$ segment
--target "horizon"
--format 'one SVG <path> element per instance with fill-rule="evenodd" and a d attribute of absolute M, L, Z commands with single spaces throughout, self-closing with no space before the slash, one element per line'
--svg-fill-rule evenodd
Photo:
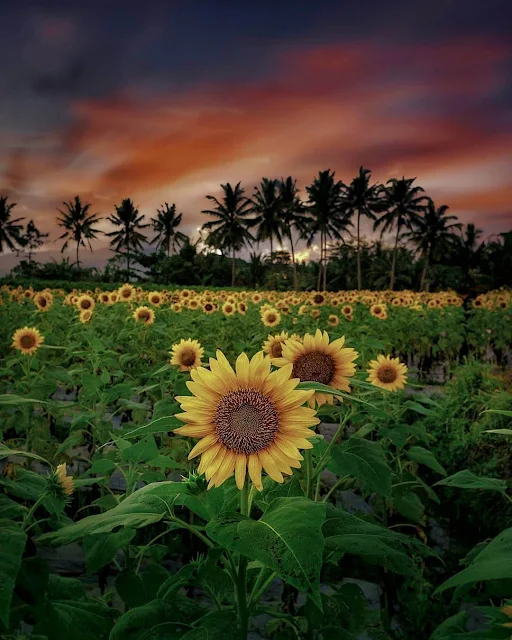
<path fill-rule="evenodd" d="M 414 177 L 438 206 L 446 203 L 463 224 L 474 223 L 489 237 L 512 227 L 512 93 L 509 81 L 512 53 L 506 25 L 512 20 L 512 7 L 502 0 L 485 3 L 419 2 L 412 6 L 402 1 L 342 7 L 339 2 L 326 1 L 320 9 L 305 2 L 270 3 L 266 0 L 255 6 L 200 2 L 191 7 L 180 3 L 151 2 L 144 8 L 128 8 L 115 1 L 106 8 L 96 1 L 83 6 L 56 1 L 1 9 L 10 61 L 0 73 L 4 96 L 0 127 L 0 191 L 18 204 L 12 216 L 31 219 L 54 240 L 60 233 L 56 226 L 57 208 L 77 194 L 104 218 L 127 196 L 149 219 L 163 202 L 174 203 L 183 215 L 182 231 L 191 237 L 205 220 L 206 194 L 219 194 L 221 183 L 241 183 L 249 197 L 261 177 L 296 177 L 301 192 L 322 169 L 334 169 L 337 178 L 349 183 L 361 164 L 372 170 L 373 181 L 384 182 L 391 177 Z M 104 237 L 79 256 L 85 265 L 94 264 L 110 251 Z M 52 241 L 36 255 L 59 259 L 61 246 Z M 0 272 L 9 271 L 18 259 L 5 253 L 0 260 Z M 362 231 L 371 237 L 368 225 Z"/>

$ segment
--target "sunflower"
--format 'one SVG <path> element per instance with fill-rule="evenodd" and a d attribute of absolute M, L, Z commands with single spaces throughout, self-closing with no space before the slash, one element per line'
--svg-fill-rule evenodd
<path fill-rule="evenodd" d="M 407 367 L 396 358 L 392 358 L 389 356 L 378 355 L 376 360 L 369 361 L 368 377 L 367 381 L 380 388 L 390 391 L 396 391 L 399 389 L 403 389 L 407 381 Z"/>
<path fill-rule="evenodd" d="M 192 310 L 196 310 L 200 305 L 200 303 L 198 299 L 194 298 L 190 299 L 189 300 L 187 306 L 188 308 Z"/>
<path fill-rule="evenodd" d="M 73 493 L 74 489 L 74 485 L 73 478 L 67 474 L 66 464 L 62 463 L 57 466 L 55 473 L 55 478 L 62 491 L 65 496 L 69 497 Z"/>
<path fill-rule="evenodd" d="M 374 317 L 378 318 L 379 319 L 386 319 L 387 317 L 387 313 L 385 305 L 380 303 L 375 303 L 377 304 L 372 304 L 370 307 L 370 314 Z"/>
<path fill-rule="evenodd" d="M 155 306 L 160 306 L 163 302 L 163 296 L 157 291 L 153 291 L 148 293 L 147 298 L 149 303 Z"/>
<path fill-rule="evenodd" d="M 346 304 L 342 306 L 341 311 L 342 313 L 345 317 L 354 315 L 353 314 L 353 308 L 350 304 Z"/>
<path fill-rule="evenodd" d="M 87 323 L 91 320 L 93 315 L 93 311 L 90 309 L 85 309 L 79 312 L 79 319 L 81 323 Z"/>
<path fill-rule="evenodd" d="M 320 310 L 316 308 L 314 309 L 312 309 L 310 314 L 313 319 L 318 319 L 320 316 Z"/>
<path fill-rule="evenodd" d="M 237 310 L 241 315 L 245 315 L 247 311 L 247 306 L 245 302 L 239 302 L 237 305 Z"/>
<path fill-rule="evenodd" d="M 176 313 L 181 313 L 183 306 L 180 302 L 176 302 L 175 304 L 174 302 L 171 306 L 172 311 Z"/>
<path fill-rule="evenodd" d="M 243 489 L 247 472 L 255 487 L 262 491 L 262 469 L 276 482 L 283 483 L 283 474 L 292 475 L 292 468 L 300 468 L 301 455 L 299 449 L 312 449 L 309 438 L 314 435 L 310 428 L 319 422 L 313 410 L 302 406 L 312 395 L 312 391 L 297 391 L 296 387 L 299 381 L 291 378 L 293 365 L 284 366 L 280 371 L 270 372 L 271 360 L 260 351 L 250 360 L 244 352 L 237 358 L 235 371 L 221 352 L 217 350 L 217 359 L 210 359 L 211 371 L 201 367 L 191 373 L 192 381 L 187 384 L 193 396 L 178 397 L 183 413 L 176 415 L 187 425 L 174 430 L 180 434 L 200 439 L 189 454 L 189 459 L 202 455 L 198 470 L 209 481 L 208 488 L 217 487 L 234 474 L 237 487 Z"/>
<path fill-rule="evenodd" d="M 33 299 L 34 295 L 34 291 L 30 289 L 27 289 L 23 292 L 22 297 L 25 299 L 29 299 L 29 300 Z"/>
<path fill-rule="evenodd" d="M 133 316 L 136 322 L 141 323 L 145 325 L 150 325 L 154 323 L 155 317 L 155 312 L 147 306 L 140 306 L 134 311 Z"/>
<path fill-rule="evenodd" d="M 308 312 L 309 308 L 307 305 L 301 305 L 298 310 L 298 315 L 304 315 Z"/>
<path fill-rule="evenodd" d="M 331 326 L 335 327 L 339 325 L 339 320 L 338 316 L 334 315 L 335 314 L 330 314 L 328 317 L 328 324 Z"/>
<path fill-rule="evenodd" d="M 502 607 L 500 611 L 509 618 L 512 619 L 512 604 L 506 604 L 506 605 Z M 503 627 L 508 628 L 512 628 L 512 621 L 510 622 L 506 622 L 502 624 Z"/>
<path fill-rule="evenodd" d="M 317 382 L 345 392 L 350 391 L 348 378 L 354 375 L 355 369 L 354 360 L 358 357 L 358 353 L 352 348 L 344 347 L 345 340 L 344 336 L 330 343 L 328 334 L 317 329 L 315 335 L 309 334 L 304 335 L 303 343 L 292 340 L 287 340 L 284 345 L 282 358 L 274 359 L 274 364 L 280 367 L 293 364 L 293 377 L 299 378 L 301 382 Z M 333 404 L 333 395 L 317 392 L 309 401 L 310 406 L 314 406 L 316 401 L 319 405 L 326 403 Z"/>
<path fill-rule="evenodd" d="M 94 309 L 95 303 L 94 299 L 88 294 L 84 294 L 79 297 L 76 305 L 80 311 L 88 310 L 92 311 Z"/>
<path fill-rule="evenodd" d="M 251 299 L 253 304 L 257 305 L 258 304 L 262 301 L 262 296 L 260 293 L 256 292 L 252 295 Z"/>
<path fill-rule="evenodd" d="M 111 301 L 110 296 L 108 292 L 103 292 L 98 295 L 98 300 L 102 303 L 107 305 L 111 304 Z"/>
<path fill-rule="evenodd" d="M 49 311 L 49 310 L 53 303 L 53 296 L 48 292 L 39 292 L 34 295 L 33 300 L 35 304 L 39 311 L 45 312 Z"/>
<path fill-rule="evenodd" d="M 204 354 L 204 350 L 197 340 L 186 339 L 182 339 L 179 343 L 174 344 L 171 349 L 171 357 L 170 364 L 174 365 L 179 367 L 180 371 L 190 371 L 200 366 L 201 366 L 201 359 Z"/>
<path fill-rule="evenodd" d="M 269 355 L 271 359 L 278 358 L 282 357 L 282 348 L 286 339 L 287 340 L 289 336 L 287 332 L 283 331 L 282 330 L 281 334 L 277 334 L 273 336 L 269 335 L 267 339 L 262 346 L 263 352 Z"/>
<path fill-rule="evenodd" d="M 131 301 L 134 297 L 136 292 L 134 287 L 130 284 L 127 283 L 123 285 L 118 289 L 118 295 L 120 300 L 126 302 Z"/>
<path fill-rule="evenodd" d="M 118 302 L 119 296 L 118 292 L 117 292 L 113 291 L 115 292 L 110 292 L 110 296 L 109 294 L 111 304 L 114 304 Z"/>
<path fill-rule="evenodd" d="M 281 315 L 276 309 L 271 307 L 272 308 L 267 309 L 261 313 L 261 320 L 264 326 L 268 327 L 272 327 L 276 326 L 280 323 L 281 319 Z"/>
<path fill-rule="evenodd" d="M 311 302 L 315 305 L 319 306 L 324 304 L 326 300 L 325 295 L 321 293 L 317 292 L 318 293 L 314 293 L 311 297 Z"/>
<path fill-rule="evenodd" d="M 213 303 L 211 302 L 205 302 L 203 305 L 203 312 L 208 315 L 210 315 L 214 313 L 215 309 L 215 307 Z"/>
<path fill-rule="evenodd" d="M 222 310 L 225 316 L 232 316 L 235 312 L 235 307 L 233 303 L 231 302 L 225 302 L 222 307 Z"/>
<path fill-rule="evenodd" d="M 44 341 L 44 336 L 42 336 L 37 328 L 30 328 L 26 326 L 25 327 L 17 330 L 14 334 L 12 338 L 13 339 L 12 346 L 25 355 L 33 355 Z"/>

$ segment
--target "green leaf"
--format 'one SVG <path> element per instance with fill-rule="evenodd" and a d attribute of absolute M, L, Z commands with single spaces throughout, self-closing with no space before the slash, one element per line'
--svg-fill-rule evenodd
<path fill-rule="evenodd" d="M 0 619 L 7 628 L 9 625 L 9 618 L 11 599 L 17 575 L 21 565 L 21 561 L 27 538 L 26 534 L 14 523 L 4 519 L 0 521 Z"/>
<path fill-rule="evenodd" d="M 185 506 L 204 520 L 208 521 L 222 512 L 226 512 L 236 510 L 239 504 L 240 497 L 240 493 L 236 486 L 234 479 L 230 479 L 219 487 L 213 488 L 209 490 L 204 490 L 198 493 L 183 493 L 176 499 L 176 504 Z"/>
<path fill-rule="evenodd" d="M 397 511 L 404 517 L 423 526 L 425 523 L 425 511 L 424 506 L 420 498 L 414 493 L 409 491 L 407 492 L 399 492 L 398 495 L 394 495 L 393 503 Z M 400 487 L 401 490 L 404 487 Z"/>
<path fill-rule="evenodd" d="M 263 491 L 263 493 L 256 498 L 257 504 L 261 506 L 264 510 L 274 499 L 283 497 L 304 497 L 304 492 L 300 484 L 298 476 L 294 475 L 289 480 L 281 484 L 273 482 L 269 485 L 269 488 Z"/>
<path fill-rule="evenodd" d="M 183 426 L 183 423 L 173 416 L 163 416 L 145 425 L 136 428 L 123 434 L 123 439 L 132 439 L 154 433 L 171 431 L 178 427 Z M 100 448 L 116 443 L 117 439 L 103 444 Z"/>
<path fill-rule="evenodd" d="M 181 615 L 179 609 L 172 604 L 156 599 L 142 606 L 131 609 L 121 616 L 111 631 L 109 640 L 179 640 L 187 630 L 187 626 L 180 625 Z"/>
<path fill-rule="evenodd" d="M 509 410 L 487 409 L 489 410 L 485 410 L 481 413 L 492 413 L 505 416 L 508 417 L 512 417 L 512 411 L 510 410 Z"/>
<path fill-rule="evenodd" d="M 439 593 L 447 589 L 461 585 L 491 580 L 509 579 L 512 575 L 512 527 L 503 531 L 490 542 L 474 559 L 469 566 L 446 581 L 437 589 L 435 593 Z"/>
<path fill-rule="evenodd" d="M 332 460 L 328 463 L 327 468 L 341 477 L 349 475 L 355 478 L 363 489 L 374 492 L 391 498 L 392 473 L 386 461 L 385 452 L 379 443 L 353 437 L 339 445 L 334 445 L 331 450 Z"/>
<path fill-rule="evenodd" d="M 169 572 L 159 565 L 149 565 L 142 573 L 136 573 L 130 569 L 125 570 L 118 574 L 116 581 L 116 588 L 121 598 L 129 608 L 142 606 L 155 599 L 158 591 L 161 586 L 169 578 Z"/>
<path fill-rule="evenodd" d="M 176 593 L 181 587 L 186 585 L 194 574 L 196 570 L 196 565 L 188 564 L 181 567 L 176 573 L 172 575 L 163 582 L 159 588 L 157 594 L 157 598 L 161 600 L 172 602 L 172 599 Z"/>
<path fill-rule="evenodd" d="M 412 561 L 404 551 L 411 544 L 415 544 L 412 539 L 377 525 L 366 522 L 349 513 L 329 506 L 325 523 L 323 529 L 326 549 L 335 552 L 360 556 L 366 562 L 386 567 L 399 574 L 406 575 L 414 575 L 416 571 Z"/>
<path fill-rule="evenodd" d="M 49 581 L 49 570 L 48 563 L 43 559 L 39 557 L 23 558 L 17 577 L 16 584 L 17 593 L 30 593 L 33 602 L 38 603 L 44 599 Z"/>
<path fill-rule="evenodd" d="M 496 491 L 503 493 L 506 491 L 507 487 L 506 481 L 500 479 L 488 477 L 481 477 L 476 475 L 467 469 L 458 472 L 436 483 L 434 486 L 438 485 L 455 487 L 465 489 L 474 489 Z"/>
<path fill-rule="evenodd" d="M 90 599 L 85 599 L 77 601 L 65 599 L 61 600 L 46 601 L 42 608 L 38 612 L 38 621 L 33 632 L 46 635 L 53 640 L 68 640 L 72 638 L 76 640 L 107 640 L 115 618 L 117 614 L 115 610 Z"/>
<path fill-rule="evenodd" d="M 505 435 L 512 436 L 512 429 L 508 429 L 505 428 L 501 429 L 497 429 L 487 430 L 483 432 L 485 433 L 491 433 Z"/>
<path fill-rule="evenodd" d="M 122 450 L 121 455 L 121 460 L 138 464 L 149 461 L 157 456 L 159 452 L 154 438 L 152 435 L 148 435 L 147 437 L 125 449 Z"/>
<path fill-rule="evenodd" d="M 12 405 L 29 404 L 34 403 L 43 404 L 47 404 L 47 402 L 42 400 L 30 398 L 26 398 L 15 394 L 0 394 L 0 405 L 5 405 L 9 406 Z"/>
<path fill-rule="evenodd" d="M 188 491 L 185 483 L 169 481 L 151 484 L 133 493 L 112 509 L 101 514 L 89 516 L 73 524 L 62 528 L 55 532 L 44 534 L 38 538 L 40 543 L 56 546 L 66 544 L 81 539 L 87 535 L 112 531 L 115 527 L 120 526 L 137 529 L 159 521 L 169 512 L 179 495 Z"/>
<path fill-rule="evenodd" d="M 180 412 L 180 408 L 178 403 L 174 400 L 170 398 L 165 398 L 155 403 L 153 408 L 152 421 L 150 424 L 155 424 L 156 421 L 163 418 L 172 418 L 177 423 L 176 427 L 180 421 L 176 418 L 174 418 L 174 414 Z M 168 430 L 169 426 L 165 429 Z M 163 422 L 165 424 L 171 424 Z"/>
<path fill-rule="evenodd" d="M 434 454 L 430 451 L 420 446 L 414 446 L 406 451 L 406 454 L 409 459 L 418 463 L 422 464 L 443 475 L 447 473 L 443 466 L 438 462 Z"/>
<path fill-rule="evenodd" d="M 94 461 L 91 467 L 87 472 L 87 474 L 99 474 L 103 475 L 112 472 L 116 468 L 116 464 L 113 461 L 106 458 L 101 458 L 95 461 Z"/>
<path fill-rule="evenodd" d="M 49 464 L 47 460 L 36 454 L 22 450 L 16 449 L 10 449 L 6 446 L 0 443 L 0 460 L 7 458 L 11 456 L 18 456 L 27 457 L 32 459 L 36 459 Z"/>
<path fill-rule="evenodd" d="M 468 637 L 460 634 L 465 634 L 467 619 L 467 611 L 461 611 L 447 619 L 435 629 L 431 637 L 431 640 L 454 640 L 458 637 Z"/>
<path fill-rule="evenodd" d="M 226 640 L 235 636 L 237 625 L 237 618 L 233 611 L 215 611 L 202 617 L 196 622 L 197 628 L 190 631 L 183 636 L 180 640 Z"/>
<path fill-rule="evenodd" d="M 432 410 L 425 407 L 420 403 L 409 400 L 404 403 L 403 406 L 417 413 L 427 416 L 433 416 L 435 417 L 439 415 L 437 411 Z"/>
<path fill-rule="evenodd" d="M 330 386 L 315 382 L 301 382 L 296 388 L 300 390 L 314 390 L 318 392 L 336 396 L 365 405 L 375 413 L 386 417 L 386 413 L 378 407 L 360 398 L 355 395 L 340 391 L 331 387 Z"/>
<path fill-rule="evenodd" d="M 0 478 L 0 485 L 4 486 L 8 494 L 27 500 L 36 501 L 46 489 L 47 483 L 44 477 L 31 471 L 21 468 L 16 468 L 14 480 L 8 477 Z"/>
<path fill-rule="evenodd" d="M 211 539 L 230 550 L 243 554 L 252 560 L 258 560 L 277 573 L 284 580 L 299 589 L 308 592 L 316 604 L 321 608 L 321 601 L 319 589 L 323 547 L 324 543 L 321 528 L 325 518 L 325 505 L 313 502 L 304 497 L 276 498 L 269 506 L 260 520 L 255 521 L 237 513 L 219 515 L 208 524 L 206 530 Z"/>
<path fill-rule="evenodd" d="M 75 447 L 79 445 L 83 442 L 84 438 L 85 431 L 81 430 L 76 430 L 71 433 L 59 446 L 56 451 L 56 455 L 62 453 L 68 449 Z"/>
<path fill-rule="evenodd" d="M 12 500 L 6 495 L 2 493 L 0 496 L 0 519 L 7 519 L 12 520 L 23 516 L 27 511 L 25 507 L 16 502 Z"/>
<path fill-rule="evenodd" d="M 137 532 L 133 529 L 126 528 L 114 533 L 105 533 L 95 534 L 85 537 L 83 544 L 86 564 L 89 572 L 93 573 L 110 563 L 117 553 L 119 549 L 121 549 L 128 545 L 134 537 Z"/>

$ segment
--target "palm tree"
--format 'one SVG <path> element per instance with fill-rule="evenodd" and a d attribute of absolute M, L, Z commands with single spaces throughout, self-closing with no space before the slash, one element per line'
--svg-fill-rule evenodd
<path fill-rule="evenodd" d="M 297 276 L 297 270 L 295 258 L 295 248 L 292 236 L 292 227 L 303 228 L 305 221 L 305 208 L 298 195 L 298 190 L 296 186 L 296 181 L 289 176 L 286 180 L 282 179 L 279 183 L 279 190 L 281 202 L 281 215 L 283 231 L 290 241 L 292 261 L 293 283 L 294 290 L 297 291 L 298 287 Z"/>
<path fill-rule="evenodd" d="M 401 179 L 391 178 L 381 190 L 381 193 L 387 212 L 374 223 L 374 230 L 381 226 L 381 236 L 396 227 L 396 231 L 391 269 L 389 289 L 393 290 L 394 286 L 395 278 L 397 248 L 401 230 L 404 226 L 410 228 L 413 221 L 424 211 L 425 207 L 426 196 L 420 194 L 425 193 L 422 187 L 412 185 L 416 178 L 406 179 L 404 177 Z"/>
<path fill-rule="evenodd" d="M 457 262 L 462 269 L 463 275 L 464 287 L 468 288 L 473 280 L 472 271 L 477 268 L 481 257 L 485 250 L 485 242 L 479 242 L 481 236 L 483 232 L 481 229 L 476 228 L 474 224 L 468 223 L 461 235 L 456 245 Z"/>
<path fill-rule="evenodd" d="M 24 218 L 10 219 L 11 212 L 18 203 L 8 203 L 8 196 L 0 196 L 0 253 L 3 253 L 6 245 L 11 251 L 15 252 L 18 251 L 16 244 L 23 244 L 21 233 L 24 226 L 20 224 L 16 224 L 25 219 Z"/>
<path fill-rule="evenodd" d="M 411 229 L 405 236 L 415 244 L 423 260 L 423 267 L 420 280 L 420 290 L 424 290 L 428 268 L 438 257 L 441 247 L 447 248 L 453 245 L 458 238 L 453 229 L 461 229 L 461 224 L 457 222 L 451 222 L 457 220 L 456 216 L 445 214 L 449 207 L 446 205 L 436 207 L 433 201 L 429 199 L 423 216 L 416 217 L 412 220 Z"/>
<path fill-rule="evenodd" d="M 44 240 L 49 237 L 49 233 L 42 233 L 36 226 L 33 220 L 30 220 L 27 225 L 25 233 L 23 240 L 23 246 L 28 248 L 28 258 L 29 262 L 32 262 L 32 255 L 34 250 L 38 248 L 44 244 Z"/>
<path fill-rule="evenodd" d="M 343 240 L 342 234 L 351 223 L 344 209 L 341 195 L 343 186 L 341 181 L 335 181 L 335 171 L 326 170 L 319 173 L 311 185 L 306 187 L 309 196 L 308 205 L 308 210 L 311 216 L 309 222 L 304 226 L 302 234 L 307 240 L 308 246 L 311 246 L 315 236 L 320 232 L 320 267 L 317 288 L 320 290 L 323 264 L 323 289 L 326 290 L 327 256 L 327 239 L 333 239 Z"/>
<path fill-rule="evenodd" d="M 66 230 L 58 239 L 67 239 L 60 252 L 64 252 L 67 248 L 70 241 L 76 242 L 76 262 L 77 268 L 80 268 L 79 255 L 79 246 L 86 246 L 86 239 L 90 250 L 92 251 L 91 240 L 96 238 L 101 231 L 92 227 L 99 222 L 98 214 L 89 214 L 90 203 L 82 203 L 79 196 L 75 196 L 74 202 L 63 202 L 66 211 L 58 210 L 63 216 L 57 219 L 57 224 Z"/>
<path fill-rule="evenodd" d="M 376 184 L 370 184 L 371 170 L 365 168 L 361 166 L 358 174 L 348 186 L 344 186 L 343 191 L 343 200 L 348 212 L 352 215 L 357 214 L 357 285 L 358 291 L 362 289 L 361 257 L 360 240 L 360 225 L 361 215 L 375 221 L 377 213 L 382 211 L 382 200 L 380 196 L 380 186 Z"/>
<path fill-rule="evenodd" d="M 233 188 L 229 183 L 220 186 L 223 191 L 222 202 L 210 194 L 205 197 L 215 203 L 214 209 L 203 210 L 202 212 L 217 219 L 205 223 L 202 227 L 208 234 L 206 241 L 209 245 L 217 248 L 222 251 L 230 250 L 232 255 L 232 279 L 231 286 L 234 286 L 235 278 L 235 255 L 244 245 L 252 243 L 254 239 L 247 228 L 251 222 L 246 217 L 252 213 L 252 202 L 244 195 L 245 190 L 240 186 L 240 182 Z"/>
<path fill-rule="evenodd" d="M 151 220 L 153 229 L 157 234 L 150 244 L 157 242 L 156 248 L 157 250 L 162 246 L 166 247 L 167 256 L 170 256 L 171 249 L 174 250 L 182 244 L 186 240 L 187 236 L 176 229 L 180 225 L 182 218 L 182 213 L 176 214 L 176 205 L 172 204 L 169 208 L 167 201 L 164 207 L 157 209 L 157 218 Z"/>
<path fill-rule="evenodd" d="M 251 227 L 256 226 L 256 241 L 259 242 L 269 240 L 270 244 L 270 263 L 272 268 L 274 259 L 273 242 L 274 237 L 280 244 L 282 240 L 281 232 L 282 228 L 282 223 L 281 216 L 282 204 L 279 191 L 278 180 L 263 178 L 259 187 L 255 187 L 252 203 L 253 204 L 252 211 L 257 216 L 249 223 Z"/>
<path fill-rule="evenodd" d="M 141 251 L 146 238 L 140 231 L 150 225 L 141 223 L 144 218 L 144 214 L 140 215 L 138 210 L 134 205 L 130 198 L 122 200 L 121 206 L 115 205 L 116 214 L 109 216 L 108 220 L 115 226 L 120 227 L 119 230 L 107 233 L 106 235 L 112 238 L 110 245 L 116 253 L 125 254 L 128 279 L 130 278 L 130 264 L 131 252 Z"/>

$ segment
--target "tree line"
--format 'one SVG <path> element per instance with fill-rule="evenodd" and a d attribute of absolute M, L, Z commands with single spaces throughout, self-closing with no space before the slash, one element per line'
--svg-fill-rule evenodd
<path fill-rule="evenodd" d="M 463 226 L 454 215 L 447 215 L 448 205 L 437 206 L 416 183 L 416 178 L 392 178 L 384 184 L 372 181 L 370 170 L 361 166 L 358 175 L 348 184 L 336 179 L 335 172 L 330 170 L 321 171 L 305 189 L 308 198 L 301 200 L 296 180 L 263 178 L 250 197 L 239 182 L 234 187 L 229 183 L 221 185 L 222 197 L 207 195 L 210 207 L 201 212 L 211 218 L 202 225 L 202 241 L 217 253 L 231 258 L 231 286 L 236 282 L 237 255 L 245 246 L 251 249 L 263 242 L 269 242 L 270 254 L 266 260 L 256 250 L 250 254 L 250 271 L 257 271 L 259 265 L 268 271 L 266 285 L 278 287 L 277 277 L 284 263 L 291 267 L 293 289 L 299 288 L 296 246 L 298 241 L 305 241 L 308 247 L 319 246 L 319 259 L 316 265 L 316 289 L 325 289 L 340 277 L 330 273 L 343 258 L 347 265 L 354 262 L 356 276 L 349 280 L 360 290 L 375 284 L 375 277 L 368 276 L 379 261 L 388 274 L 386 286 L 393 290 L 397 283 L 397 261 L 406 254 L 420 268 L 419 281 L 412 286 L 425 290 L 432 284 L 434 267 L 449 260 L 461 269 L 461 288 L 472 285 L 471 274 L 481 263 L 493 262 L 501 267 L 510 255 L 511 233 L 500 234 L 497 240 L 487 243 L 481 242 L 481 231 L 471 224 Z M 65 251 L 71 242 L 76 245 L 76 268 L 80 270 L 80 247 L 92 249 L 92 243 L 101 233 L 109 237 L 115 261 L 124 261 L 127 278 L 133 277 L 135 262 L 150 271 L 156 261 L 148 256 L 147 245 L 154 245 L 158 259 L 168 261 L 176 252 L 197 254 L 196 247 L 179 228 L 182 218 L 175 205 L 165 203 L 148 222 L 130 198 L 124 199 L 107 218 L 115 230 L 103 233 L 98 226 L 102 219 L 98 213 L 91 213 L 89 203 L 85 203 L 77 196 L 58 210 L 57 225 L 64 231 L 56 240 L 64 240 L 61 250 Z M 42 234 L 31 219 L 25 227 L 22 218 L 13 219 L 11 215 L 16 204 L 3 195 L 0 199 L 0 254 L 7 248 L 14 252 L 28 250 L 29 266 L 33 264 L 32 256 L 36 249 L 43 245 L 49 234 Z M 368 219 L 381 239 L 369 244 L 361 235 L 361 221 Z M 393 239 L 391 247 L 383 246 L 382 239 L 385 233 Z M 275 243 L 287 247 L 286 251 L 274 251 Z M 373 261 L 368 265 L 369 247 L 373 252 Z M 149 227 L 153 233 L 152 239 L 147 236 Z"/>

